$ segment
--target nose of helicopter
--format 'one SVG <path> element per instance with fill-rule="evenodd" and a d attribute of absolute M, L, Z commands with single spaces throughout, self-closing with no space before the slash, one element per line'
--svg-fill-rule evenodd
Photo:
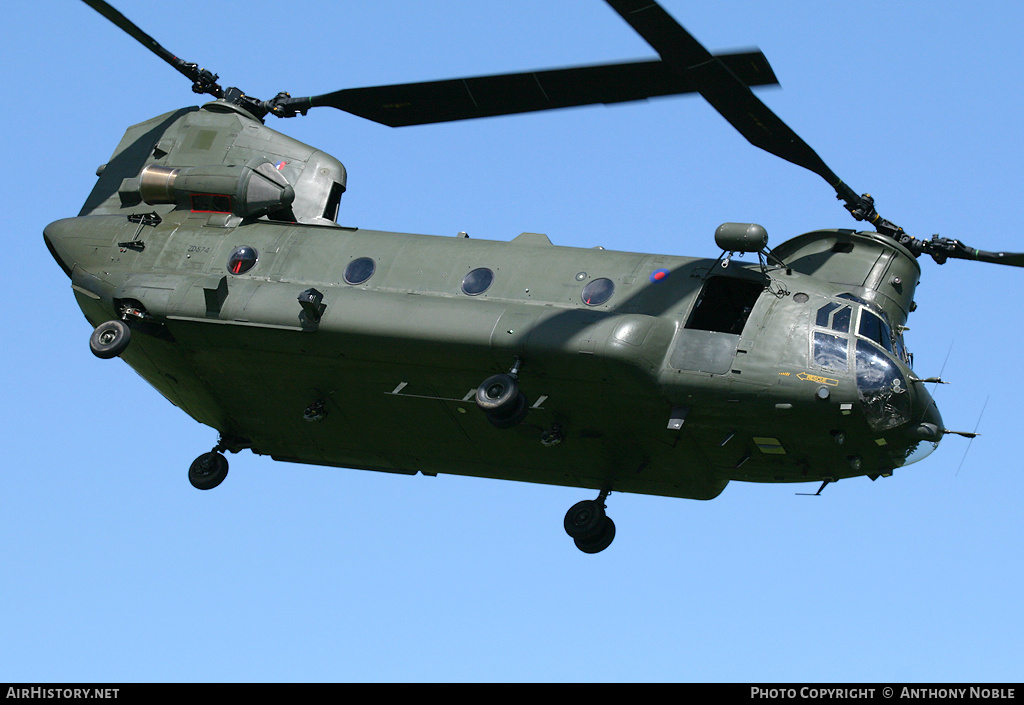
<path fill-rule="evenodd" d="M 915 384 L 912 421 L 906 426 L 906 434 L 909 438 L 905 464 L 914 463 L 930 455 L 938 446 L 945 433 L 945 428 L 938 407 L 924 383 L 919 381 Z"/>
<path fill-rule="evenodd" d="M 75 265 L 75 258 L 71 251 L 70 244 L 71 224 L 74 219 L 62 219 L 49 224 L 44 229 L 43 237 L 47 247 L 51 254 L 66 274 L 70 277 Z"/>
<path fill-rule="evenodd" d="M 931 395 L 925 387 L 919 391 L 924 393 L 919 396 L 919 404 L 925 409 L 923 419 L 924 423 L 929 423 L 935 425 L 941 433 L 945 430 L 937 405 Z"/>

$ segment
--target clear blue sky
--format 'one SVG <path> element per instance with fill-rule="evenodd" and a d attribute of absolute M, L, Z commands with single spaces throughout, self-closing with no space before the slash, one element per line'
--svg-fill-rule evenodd
<path fill-rule="evenodd" d="M 936 395 L 948 427 L 972 431 L 986 402 L 981 431 L 958 473 L 968 441 L 950 436 L 930 458 L 881 480 L 845 479 L 815 499 L 793 495 L 816 486 L 733 484 L 710 503 L 621 494 L 609 498 L 619 536 L 596 557 L 579 553 L 560 528 L 564 511 L 590 491 L 448 476 L 412 477 L 282 464 L 247 453 L 231 456 L 231 476 L 214 492 L 198 493 L 185 478 L 191 460 L 216 442 L 216 434 L 170 405 L 120 360 L 100 361 L 87 351 L 89 328 L 40 236 L 47 222 L 76 214 L 126 126 L 197 100 L 185 80 L 79 1 L 38 0 L 6 6 L 1 54 L 6 98 L 0 129 L 7 169 L 2 227 L 6 274 L 0 280 L 7 332 L 0 350 L 5 457 L 0 478 L 0 681 L 613 680 L 748 681 L 1020 681 L 1024 656 L 1021 593 L 1021 364 L 1024 269 L 926 260 L 907 339 L 921 375 L 949 379 Z M 324 109 L 273 126 L 339 157 L 350 171 L 340 221 L 360 227 L 508 240 L 523 231 L 545 232 L 557 244 L 715 257 L 713 231 L 722 221 L 759 221 L 776 243 L 816 227 L 855 227 L 821 179 L 751 147 L 697 96 L 633 104 L 395 130 Z M 984 249 L 1022 251 L 1021 183 L 1024 64 L 1019 48 L 1024 10 L 1019 2 L 688 2 L 664 0 L 665 7 L 712 51 L 760 46 L 783 84 L 759 95 L 855 189 L 874 193 L 882 213 L 919 237 L 939 232 Z M 315 94 L 349 87 L 652 57 L 651 49 L 600 0 L 377 0 L 373 2 L 120 2 L 117 7 L 171 50 L 258 96 Z"/>

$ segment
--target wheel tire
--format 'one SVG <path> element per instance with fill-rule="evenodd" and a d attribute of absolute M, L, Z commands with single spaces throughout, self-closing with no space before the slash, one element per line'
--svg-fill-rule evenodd
<path fill-rule="evenodd" d="M 131 336 L 131 331 L 127 324 L 119 320 L 109 320 L 96 327 L 90 337 L 90 348 L 94 355 L 102 359 L 110 359 L 118 356 L 124 352 L 130 342 Z"/>
<path fill-rule="evenodd" d="M 497 428 L 503 429 L 510 428 L 519 424 L 524 420 L 529 410 L 528 401 L 524 393 L 519 392 L 513 404 L 508 411 L 502 414 L 488 413 L 486 415 L 489 422 Z"/>
<path fill-rule="evenodd" d="M 592 540 L 603 532 L 606 516 L 603 504 L 595 500 L 584 500 L 573 505 L 566 513 L 563 524 L 566 533 L 575 540 L 587 542 Z"/>
<path fill-rule="evenodd" d="M 497 417 L 507 416 L 515 409 L 520 394 L 517 382 L 508 374 L 497 374 L 488 378 L 478 387 L 475 399 L 479 408 L 489 415 Z"/>
<path fill-rule="evenodd" d="M 615 536 L 616 529 L 614 523 L 611 518 L 605 517 L 600 533 L 593 538 L 588 540 L 574 539 L 574 542 L 578 549 L 584 553 L 593 554 L 600 552 L 607 548 L 612 542 Z"/>
<path fill-rule="evenodd" d="M 219 452 L 212 451 L 202 455 L 195 459 L 190 467 L 188 475 L 190 483 L 196 488 L 202 490 L 209 490 L 219 485 L 226 478 L 228 471 L 228 460 Z"/>

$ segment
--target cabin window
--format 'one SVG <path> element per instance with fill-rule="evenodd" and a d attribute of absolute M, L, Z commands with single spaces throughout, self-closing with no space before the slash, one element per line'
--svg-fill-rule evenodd
<path fill-rule="evenodd" d="M 366 257 L 361 257 L 351 261 L 346 268 L 344 275 L 344 279 L 348 284 L 355 285 L 361 284 L 367 281 L 375 272 L 375 263 L 373 259 Z"/>
<path fill-rule="evenodd" d="M 256 264 L 258 260 L 258 252 L 254 248 L 247 246 L 242 246 L 234 249 L 229 257 L 227 268 L 230 273 L 237 275 L 245 273 L 252 269 Z"/>
<path fill-rule="evenodd" d="M 685 328 L 724 333 L 740 334 L 758 298 L 765 288 L 763 283 L 754 280 L 723 276 L 710 277 L 705 283 Z"/>
<path fill-rule="evenodd" d="M 587 305 L 594 306 L 600 305 L 606 303 L 612 296 L 614 292 L 614 284 L 610 279 L 604 278 L 599 278 L 592 281 L 585 286 L 582 292 L 582 299 Z"/>
<path fill-rule="evenodd" d="M 476 268 L 468 273 L 463 279 L 461 287 L 462 292 L 471 296 L 475 296 L 484 292 L 489 288 L 493 281 L 494 275 L 491 269 L 485 268 Z"/>

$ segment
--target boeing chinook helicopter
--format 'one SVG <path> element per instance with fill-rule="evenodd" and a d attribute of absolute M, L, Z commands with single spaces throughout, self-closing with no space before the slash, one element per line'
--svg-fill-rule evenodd
<path fill-rule="evenodd" d="M 732 481 L 827 483 L 862 474 L 875 479 L 931 453 L 947 431 L 923 380 L 914 373 L 903 334 L 921 272 L 920 255 L 1024 266 L 1024 255 L 980 251 L 948 238 L 916 239 L 878 214 L 870 197 L 856 194 L 750 90 L 777 80 L 761 52 L 712 55 L 651 0 L 606 0 L 656 50 L 657 60 L 353 89 L 304 98 L 255 99 L 236 88 L 221 88 L 214 73 L 177 58 L 104 1 L 84 1 L 192 81 L 194 91 L 214 98 L 201 107 L 182 108 L 128 128 L 77 217 L 54 221 L 43 232 L 47 247 L 70 278 L 76 300 L 93 327 L 90 348 L 99 358 L 121 357 L 177 407 L 220 433 L 217 445 L 193 461 L 187 476 L 198 489 L 216 488 L 229 472 L 225 453 L 247 449 L 279 460 L 410 474 L 458 474 L 579 487 L 599 492 L 568 510 L 563 527 L 581 551 L 595 554 L 612 543 L 616 527 L 604 510 L 611 491 L 712 500 Z M 727 222 L 717 230 L 718 259 L 557 247 L 544 235 L 525 233 L 508 242 L 354 229 L 336 224 L 347 176 L 341 161 L 265 126 L 267 116 L 291 117 L 328 106 L 395 127 L 698 92 L 751 143 L 825 178 L 852 215 L 874 231 L 823 230 L 801 235 L 770 249 L 762 226 Z M 734 253 L 754 254 L 757 263 L 734 262 Z"/>

